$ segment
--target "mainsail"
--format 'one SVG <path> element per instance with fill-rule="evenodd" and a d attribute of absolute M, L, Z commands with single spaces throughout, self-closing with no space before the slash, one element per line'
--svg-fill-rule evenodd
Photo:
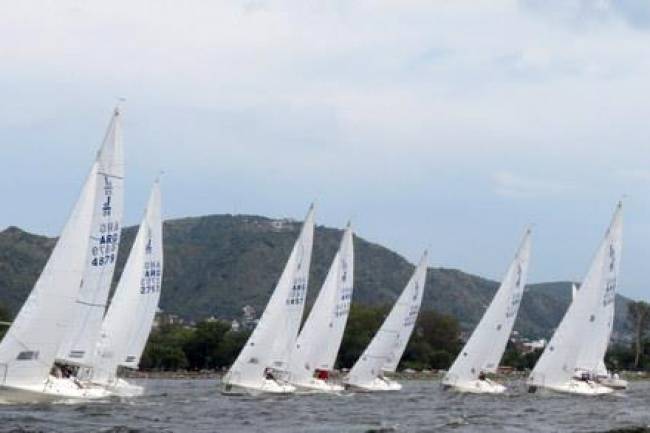
<path fill-rule="evenodd" d="M 566 383 L 575 373 L 577 368 L 595 372 L 601 364 L 608 346 L 613 320 L 613 307 L 616 290 L 622 247 L 622 204 L 619 202 L 610 225 L 583 282 L 577 289 L 573 300 L 559 325 L 532 372 L 528 382 L 533 385 L 560 385 Z"/>
<path fill-rule="evenodd" d="M 334 258 L 319 294 L 303 327 L 296 341 L 290 364 L 291 382 L 298 384 L 308 381 L 314 374 L 316 370 L 327 371 L 333 370 L 347 320 L 353 291 L 354 259 L 352 230 L 349 223 L 342 237 L 340 246 Z"/>
<path fill-rule="evenodd" d="M 90 237 L 95 211 L 106 203 L 104 177 L 99 174 L 115 168 L 116 162 L 121 160 L 121 148 L 105 142 L 85 182 L 78 200 L 46 264 L 33 289 L 0 344 L 0 383 L 12 386 L 27 386 L 42 385 L 47 379 L 63 339 L 70 330 L 75 312 L 75 304 L 80 288 L 84 286 L 84 275 L 88 261 L 92 259 L 90 253 Z"/>
<path fill-rule="evenodd" d="M 95 347 L 100 335 L 100 331 L 118 252 L 123 210 L 123 189 L 124 163 L 119 111 L 116 107 L 102 146 L 98 154 L 95 170 L 91 175 L 94 185 L 91 193 L 94 199 L 92 208 L 87 210 L 90 221 L 90 233 L 83 233 L 89 238 L 85 241 L 86 251 L 86 259 L 74 309 L 72 323 L 68 329 L 56 357 L 63 362 L 87 366 L 91 366 Z"/>
<path fill-rule="evenodd" d="M 479 323 L 446 375 L 445 382 L 450 384 L 476 380 L 481 372 L 496 372 L 503 354 L 516 319 L 526 282 L 531 250 L 531 232 L 527 230 L 513 260 L 510 265 L 497 291 Z"/>
<path fill-rule="evenodd" d="M 163 265 L 163 240 L 161 210 L 161 198 L 159 180 L 153 186 L 143 219 L 135 239 L 128 259 L 103 323 L 101 337 L 97 347 L 92 379 L 96 383 L 110 383 L 115 379 L 118 365 L 137 368 L 152 326 L 161 292 Z"/>
<path fill-rule="evenodd" d="M 390 372 L 395 371 L 414 328 L 420 308 L 426 279 L 427 263 L 427 254 L 425 251 L 413 275 L 382 325 L 366 349 L 350 371 L 346 382 L 353 385 L 358 384 L 365 384 L 373 380 L 385 371 Z"/>
<path fill-rule="evenodd" d="M 305 219 L 299 236 L 292 250 L 284 270 L 256 327 L 228 373 L 224 379 L 224 383 L 243 385 L 251 387 L 260 387 L 264 379 L 264 371 L 269 368 L 284 372 L 288 371 L 289 357 L 297 336 L 302 317 L 307 289 L 313 242 L 314 222 L 314 209 L 312 205 Z"/>

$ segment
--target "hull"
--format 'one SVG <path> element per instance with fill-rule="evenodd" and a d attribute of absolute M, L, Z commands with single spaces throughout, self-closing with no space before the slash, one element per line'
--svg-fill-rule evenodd
<path fill-rule="evenodd" d="M 144 387 L 130 383 L 123 379 L 119 378 L 114 381 L 108 384 L 91 383 L 90 386 L 98 387 L 103 388 L 109 392 L 113 395 L 120 397 L 136 397 L 144 395 Z"/>
<path fill-rule="evenodd" d="M 457 382 L 452 385 L 444 384 L 445 389 L 450 389 L 458 392 L 476 394 L 501 394 L 505 392 L 507 388 L 503 385 L 489 380 L 478 380 L 461 382 Z"/>
<path fill-rule="evenodd" d="M 266 394 L 277 394 L 275 395 L 291 394 L 296 391 L 296 387 L 286 383 L 282 383 L 272 380 L 264 379 L 261 385 L 237 383 L 223 383 L 220 392 L 224 395 L 250 395 L 254 396 Z"/>
<path fill-rule="evenodd" d="M 100 399 L 110 397 L 113 393 L 101 387 L 88 386 L 81 384 L 69 379 L 50 377 L 44 385 L 29 386 L 3 385 L 0 386 L 0 403 L 18 404 L 41 403 L 59 401 L 77 401 L 81 402 L 89 400 Z"/>
<path fill-rule="evenodd" d="M 371 382 L 363 384 L 355 383 L 345 383 L 345 389 L 350 391 L 363 392 L 382 392 L 399 391 L 402 389 L 402 385 L 392 380 L 385 378 L 376 378 Z"/>
<path fill-rule="evenodd" d="M 529 392 L 535 392 L 530 388 L 543 388 L 552 391 L 562 393 L 588 396 L 599 395 L 605 395 L 613 393 L 613 389 L 594 382 L 588 382 L 572 379 L 563 384 L 551 385 L 546 385 L 542 386 L 540 385 L 529 388 Z"/>
<path fill-rule="evenodd" d="M 307 382 L 295 383 L 291 383 L 296 387 L 296 392 L 301 393 L 338 393 L 344 391 L 345 388 L 341 385 L 333 383 L 320 379 L 313 378 Z"/>
<path fill-rule="evenodd" d="M 605 378 L 597 380 L 599 383 L 604 386 L 610 388 L 614 390 L 624 390 L 628 388 L 628 381 L 623 379 L 609 378 Z"/>

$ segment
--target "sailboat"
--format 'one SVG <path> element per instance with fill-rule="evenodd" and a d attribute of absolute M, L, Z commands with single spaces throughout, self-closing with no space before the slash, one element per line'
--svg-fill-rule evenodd
<path fill-rule="evenodd" d="M 90 236 L 86 246 L 88 258 L 85 264 L 72 315 L 71 326 L 67 329 L 57 355 L 57 366 L 82 381 L 87 380 L 92 374 L 96 345 L 99 339 L 118 253 L 123 212 L 123 195 L 124 163 L 119 109 L 116 109 L 110 123 L 101 152 L 104 163 L 98 168 L 95 189 L 95 195 L 102 198 L 101 205 L 92 210 L 90 226 Z"/>
<path fill-rule="evenodd" d="M 144 215 L 123 272 L 103 322 L 100 341 L 98 342 L 90 381 L 94 384 L 104 387 L 115 394 L 123 396 L 132 396 L 141 395 L 145 389 L 117 377 L 118 367 L 137 368 L 151 330 L 160 297 L 163 269 L 163 240 L 161 210 L 161 197 L 159 180 L 155 180 Z"/>
<path fill-rule="evenodd" d="M 490 304 L 476 328 L 443 379 L 442 383 L 445 388 L 451 388 L 462 392 L 475 393 L 488 393 L 495 394 L 502 393 L 507 389 L 503 385 L 486 378 L 486 373 L 495 373 L 505 350 L 516 319 L 527 278 L 531 247 L 531 231 L 527 230 L 514 258 Z"/>
<path fill-rule="evenodd" d="M 292 250 L 283 272 L 257 325 L 241 352 L 222 381 L 222 394 L 261 394 L 265 393 L 280 394 L 292 393 L 297 389 L 288 382 L 290 355 L 295 344 L 302 317 L 307 290 L 314 231 L 314 208 L 312 204 L 308 212 L 297 240 Z"/>
<path fill-rule="evenodd" d="M 11 402 L 45 401 L 63 398 L 79 399 L 100 398 L 109 395 L 108 391 L 100 388 L 85 386 L 68 372 L 53 367 L 58 353 L 66 339 L 74 332 L 75 337 L 79 335 L 74 327 L 77 322 L 80 301 L 90 303 L 89 308 L 96 308 L 93 303 L 102 301 L 95 298 L 80 298 L 80 293 L 87 293 L 87 287 L 96 287 L 106 281 L 108 286 L 116 257 L 119 235 L 122 200 L 123 161 L 119 123 L 120 112 L 116 109 L 111 120 L 108 132 L 84 185 L 79 198 L 41 274 L 32 290 L 0 344 L 0 400 Z M 67 351 L 67 355 L 84 357 L 85 353 Z M 90 340 L 76 339 L 82 344 Z"/>
<path fill-rule="evenodd" d="M 330 382 L 330 374 L 333 369 L 341 343 L 348 316 L 353 290 L 354 261 L 353 242 L 353 233 L 349 223 L 344 232 L 339 249 L 336 254 L 317 298 L 295 344 L 290 363 L 290 382 L 300 390 L 306 390 L 320 392 L 334 392 L 343 391 L 343 386 Z"/>
<path fill-rule="evenodd" d="M 384 376 L 386 372 L 395 372 L 408 343 L 416 322 L 419 312 L 426 280 L 427 264 L 427 251 L 422 257 L 411 278 L 387 317 L 359 359 L 352 368 L 344 381 L 347 390 L 366 392 L 379 391 L 397 391 L 401 389 L 400 384 Z"/>
<path fill-rule="evenodd" d="M 573 300 L 563 318 L 528 379 L 529 391 L 534 393 L 539 387 L 559 392 L 588 395 L 610 394 L 614 390 L 597 382 L 595 377 L 606 352 L 613 324 L 613 307 L 617 284 L 622 246 L 622 203 L 619 203 L 603 240 L 582 283 L 577 289 Z"/>

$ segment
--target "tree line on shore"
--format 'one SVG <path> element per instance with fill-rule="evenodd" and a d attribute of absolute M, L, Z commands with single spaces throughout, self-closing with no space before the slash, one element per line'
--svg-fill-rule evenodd
<path fill-rule="evenodd" d="M 230 322 L 219 320 L 204 320 L 191 327 L 180 324 L 163 324 L 152 331 L 140 364 L 141 369 L 165 371 L 184 370 L 222 370 L 231 366 L 250 334 L 250 330 L 232 330 Z M 402 359 L 400 368 L 425 369 L 448 369 L 462 347 L 461 330 L 459 323 L 454 317 L 431 310 L 422 310 L 419 315 L 415 329 Z M 629 303 L 629 319 L 634 330 L 632 343 L 611 343 L 605 359 L 608 368 L 615 371 L 624 370 L 650 371 L 650 304 L 640 301 Z M 368 344 L 388 313 L 389 307 L 379 307 L 352 305 L 337 362 L 337 368 L 351 368 Z M 524 351 L 520 345 L 510 342 L 500 364 L 522 371 L 532 368 L 542 351 Z M 0 305 L 0 322 L 11 320 L 10 314 Z M 8 326 L 0 326 L 0 339 L 4 336 Z"/>
<path fill-rule="evenodd" d="M 232 330 L 230 322 L 213 320 L 198 322 L 195 327 L 172 324 L 163 325 L 153 331 L 141 362 L 141 368 L 145 370 L 220 370 L 228 368 L 234 361 L 250 334 L 247 330 L 240 331 Z M 431 310 L 422 310 L 419 315 L 413 335 L 404 354 L 400 368 L 425 369 L 448 369 L 462 347 L 461 330 L 458 322 L 454 317 Z M 650 371 L 650 338 L 646 338 L 650 325 L 650 305 L 644 302 L 632 302 L 630 306 L 630 317 L 635 329 L 634 341 L 630 344 L 611 344 L 606 357 L 607 366 L 613 370 L 639 370 Z M 368 344 L 388 313 L 389 307 L 352 306 L 337 362 L 337 368 L 351 368 Z M 510 342 L 501 364 L 521 371 L 533 368 L 542 350 L 531 351 L 523 350 L 522 345 Z"/>
<path fill-rule="evenodd" d="M 147 370 L 171 370 L 186 369 L 190 370 L 223 369 L 231 365 L 250 335 L 250 330 L 232 330 L 230 322 L 215 320 L 198 322 L 193 328 L 178 324 L 165 324 L 153 330 L 141 361 L 141 368 Z M 417 326 L 403 359 L 404 364 L 412 368 L 443 368 L 451 362 L 455 353 L 460 349 L 460 328 L 457 321 L 450 316 L 428 310 L 420 313 Z M 388 311 L 388 307 L 373 307 L 354 305 L 351 310 L 338 358 L 337 368 L 350 368 L 359 357 L 383 321 Z"/>

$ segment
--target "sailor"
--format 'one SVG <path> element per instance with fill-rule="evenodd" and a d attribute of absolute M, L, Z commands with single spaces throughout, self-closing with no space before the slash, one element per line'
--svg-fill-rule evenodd
<path fill-rule="evenodd" d="M 478 379 L 482 381 L 484 381 L 488 378 L 486 378 L 486 375 L 482 370 L 479 374 Z"/>
<path fill-rule="evenodd" d="M 55 365 L 53 368 L 53 375 L 57 378 L 63 378 L 63 375 L 61 369 L 58 365 Z"/>

